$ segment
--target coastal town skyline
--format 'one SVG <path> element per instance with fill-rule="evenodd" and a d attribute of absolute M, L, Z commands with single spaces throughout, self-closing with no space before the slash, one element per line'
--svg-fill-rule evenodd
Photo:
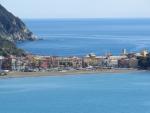
<path fill-rule="evenodd" d="M 6 70 L 18 72 L 70 72 L 75 71 L 79 72 L 79 70 L 82 71 L 98 71 L 104 69 L 110 69 L 108 70 L 115 69 L 143 69 L 141 68 L 145 69 L 148 68 L 146 63 L 149 58 L 150 53 L 146 50 L 146 49 L 140 52 L 132 53 L 128 53 L 126 49 L 122 49 L 124 50 L 119 54 L 121 55 L 113 55 L 109 53 L 107 55 L 99 56 L 98 56 L 94 53 L 90 53 L 84 56 L 85 57 L 72 56 L 68 56 L 64 57 L 60 56 L 48 56 L 36 55 L 28 54 L 24 56 L 18 56 L 10 55 L 3 57 L 4 56 L 0 56 L 0 70 Z M 3 73 L 2 71 L 0 74 L 2 75 Z"/>

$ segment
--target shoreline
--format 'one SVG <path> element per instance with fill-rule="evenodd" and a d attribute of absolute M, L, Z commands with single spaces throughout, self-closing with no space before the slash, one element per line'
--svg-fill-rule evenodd
<path fill-rule="evenodd" d="M 60 71 L 56 72 L 10 72 L 6 75 L 4 76 L 0 76 L 0 80 L 2 78 L 16 78 L 31 77 L 35 77 L 50 76 L 64 76 L 69 75 L 67 76 L 72 75 L 76 76 L 80 75 L 91 74 L 98 74 L 109 73 L 113 73 L 111 74 L 116 73 L 123 73 L 136 72 L 140 72 L 144 70 L 130 69 L 102 69 L 100 70 L 87 70 L 89 71 L 85 70 L 78 70 L 72 71 L 58 72 Z"/>

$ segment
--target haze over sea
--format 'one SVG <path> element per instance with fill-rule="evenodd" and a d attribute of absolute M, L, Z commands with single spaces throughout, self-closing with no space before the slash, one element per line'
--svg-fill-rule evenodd
<path fill-rule="evenodd" d="M 140 51 L 143 49 L 150 49 L 150 19 L 52 19 L 42 20 L 38 19 L 40 20 L 24 20 L 24 21 L 31 30 L 32 31 L 40 38 L 45 39 L 32 42 L 19 43 L 18 46 L 34 54 L 45 55 L 71 56 L 82 56 L 87 54 L 93 52 L 99 55 L 105 55 L 105 53 L 110 52 L 111 52 L 116 55 L 118 54 L 125 48 L 130 52 Z"/>

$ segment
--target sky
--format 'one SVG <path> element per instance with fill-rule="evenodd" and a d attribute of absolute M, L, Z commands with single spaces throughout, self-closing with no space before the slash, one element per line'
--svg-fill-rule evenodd
<path fill-rule="evenodd" d="M 21 18 L 150 18 L 150 0 L 0 0 L 0 3 L 11 12 L 17 16 Z"/>

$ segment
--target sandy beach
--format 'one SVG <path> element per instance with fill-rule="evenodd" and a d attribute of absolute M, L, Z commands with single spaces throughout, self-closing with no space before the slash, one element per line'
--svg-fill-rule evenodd
<path fill-rule="evenodd" d="M 58 76 L 71 75 L 75 75 L 84 74 L 82 75 L 86 74 L 90 74 L 99 73 L 99 74 L 106 73 L 125 73 L 138 71 L 140 70 L 134 69 L 103 69 L 99 70 L 93 70 L 95 71 L 91 70 L 86 71 L 88 70 L 77 70 L 71 71 L 55 72 L 10 72 L 6 75 L 4 76 L 0 76 L 0 78 L 12 78 L 27 77 L 33 77 L 48 76 Z"/>

